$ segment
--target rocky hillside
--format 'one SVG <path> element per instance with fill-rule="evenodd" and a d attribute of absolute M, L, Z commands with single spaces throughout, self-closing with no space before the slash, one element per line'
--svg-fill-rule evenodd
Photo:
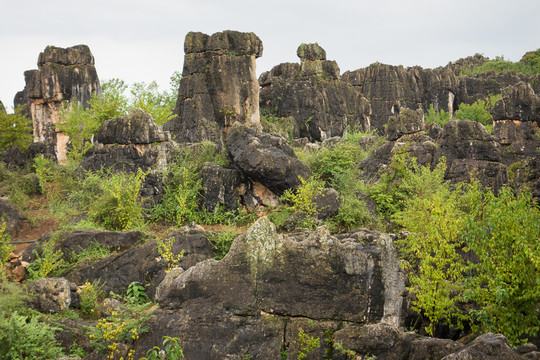
<path fill-rule="evenodd" d="M 255 34 L 226 31 L 214 34 L 190 33 L 186 35 L 184 65 L 174 107 L 157 96 L 127 102 L 122 83 L 100 84 L 90 49 L 82 44 L 65 50 L 48 46 L 38 59 L 38 69 L 25 72 L 26 88 L 15 97 L 27 116 L 7 114 L 0 105 L 1 120 L 10 124 L 15 118 L 32 124 L 33 143 L 26 147 L 12 140 L 0 168 L 0 254 L 3 260 L 0 281 L 0 354 L 5 358 L 87 359 L 369 359 L 539 359 L 540 247 L 540 154 L 540 81 L 538 72 L 481 71 L 493 61 L 477 55 L 434 69 L 376 64 L 344 74 L 318 44 L 301 44 L 296 52 L 301 62 L 280 64 L 256 79 L 254 61 L 263 54 L 263 44 Z M 540 58 L 538 50 L 524 57 L 522 67 Z M 157 124 L 151 112 L 166 113 L 164 125 Z"/>

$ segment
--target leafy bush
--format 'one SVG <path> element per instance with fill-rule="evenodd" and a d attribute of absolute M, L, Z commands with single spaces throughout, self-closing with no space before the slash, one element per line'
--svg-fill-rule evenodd
<path fill-rule="evenodd" d="M 15 147 L 21 150 L 27 149 L 30 145 L 32 141 L 32 122 L 24 113 L 23 107 L 20 106 L 15 109 L 13 114 L 8 114 L 4 109 L 0 109 L 0 153 L 11 147 Z"/>
<path fill-rule="evenodd" d="M 5 221 L 0 217 L 0 284 L 5 280 L 6 274 L 5 264 L 7 261 L 11 252 L 14 250 L 14 246 L 10 244 L 10 237 L 6 230 L 7 225 Z"/>
<path fill-rule="evenodd" d="M 31 281 L 43 278 L 51 277 L 59 274 L 66 267 L 66 263 L 62 258 L 62 251 L 58 250 L 54 251 L 55 245 L 54 237 L 52 239 L 42 244 L 39 253 L 35 248 L 32 252 L 36 255 L 36 259 L 27 267 L 28 276 L 26 277 Z"/>
<path fill-rule="evenodd" d="M 173 338 L 168 336 L 164 336 L 163 343 L 163 349 L 157 346 L 156 346 L 148 351 L 145 358 L 139 360 L 173 360 L 184 359 L 183 349 L 180 344 L 180 339 L 176 337 Z"/>
<path fill-rule="evenodd" d="M 225 167 L 230 162 L 226 153 L 216 151 L 216 144 L 209 143 L 203 143 L 195 147 L 187 147 L 178 150 L 174 158 L 173 162 L 169 164 L 166 170 L 163 174 L 164 184 L 164 194 L 161 204 L 156 205 L 152 211 L 152 215 L 153 219 L 164 219 L 179 225 L 186 223 L 193 222 L 209 223 L 225 221 L 228 216 L 220 216 L 224 213 L 213 214 L 202 209 L 199 203 L 202 189 L 202 181 L 198 176 L 205 162 L 211 162 Z"/>
<path fill-rule="evenodd" d="M 158 248 L 157 246 L 158 251 L 167 263 L 167 272 L 174 268 L 178 266 L 184 255 L 185 251 L 186 250 L 182 250 L 179 254 L 175 254 L 171 251 L 174 244 L 174 236 L 168 240 L 158 240 Z"/>
<path fill-rule="evenodd" d="M 103 295 L 102 289 L 103 285 L 98 282 L 100 281 L 95 281 L 91 283 L 87 282 L 82 286 L 82 290 L 80 296 L 81 298 L 80 303 L 81 313 L 91 318 L 99 318 L 98 308 L 99 310 L 99 305 L 98 301 Z"/>
<path fill-rule="evenodd" d="M 296 188 L 298 189 L 287 189 L 281 197 L 281 201 L 289 202 L 293 213 L 297 213 L 302 215 L 302 217 L 297 225 L 305 228 L 312 229 L 315 227 L 318 210 L 315 201 L 316 198 L 320 193 L 323 188 L 323 183 L 313 177 L 305 181 L 300 175 L 299 178 L 301 185 Z"/>
<path fill-rule="evenodd" d="M 141 186 L 146 174 L 140 170 L 135 174 L 131 174 L 120 172 L 101 175 L 101 183 L 99 187 L 100 193 L 88 206 L 88 214 L 93 221 L 104 226 L 108 229 L 118 231 L 132 229 L 141 227 L 144 221 L 143 216 L 143 208 L 141 200 L 139 198 L 139 193 Z"/>
<path fill-rule="evenodd" d="M 488 103 L 483 100 L 478 100 L 474 103 L 469 105 L 470 104 L 461 103 L 458 109 L 455 114 L 454 118 L 456 119 L 469 120 L 476 121 L 486 126 L 492 124 L 492 116 L 488 108 Z"/>
<path fill-rule="evenodd" d="M 138 282 L 132 282 L 128 287 L 127 291 L 126 292 L 126 297 L 129 303 L 136 304 L 143 304 L 148 302 L 149 300 L 148 296 L 146 295 L 145 288 L 143 285 Z"/>
<path fill-rule="evenodd" d="M 486 61 L 481 65 L 469 70 L 464 71 L 461 75 L 479 74 L 488 71 L 502 72 L 507 71 L 512 71 L 517 73 L 532 74 L 536 74 L 540 73 L 540 49 L 537 50 L 528 54 L 524 57 L 523 61 L 513 62 L 504 59 L 504 56 L 497 56 L 495 59 Z"/>
<path fill-rule="evenodd" d="M 441 126 L 442 128 L 450 119 L 450 113 L 445 111 L 441 109 L 441 110 L 437 112 L 434 108 L 432 104 L 431 104 L 425 115 L 425 122 L 428 124 L 437 124 Z"/>
<path fill-rule="evenodd" d="M 540 210 L 531 200 L 531 193 L 527 190 L 515 195 L 512 189 L 503 187 L 496 196 L 491 190 L 483 190 L 477 181 L 455 187 L 443 181 L 446 163 L 442 162 L 432 171 L 425 167 L 404 170 L 410 173 L 403 177 L 404 186 L 411 190 L 402 207 L 394 214 L 393 220 L 411 233 L 406 239 L 400 242 L 401 250 L 405 257 L 411 285 L 410 289 L 415 295 L 412 307 L 426 316 L 431 322 L 425 330 L 431 334 L 435 323 L 441 321 L 461 327 L 465 322 L 482 331 L 502 332 L 514 345 L 522 342 L 525 335 L 534 336 L 538 333 L 540 325 L 537 306 L 540 301 L 540 261 L 540 248 L 538 242 L 540 234 Z M 469 309 L 464 309 L 462 304 L 469 304 Z"/>
<path fill-rule="evenodd" d="M 15 311 L 7 317 L 0 316 L 0 353 L 5 360 L 15 360 L 26 359 L 30 360 L 53 359 L 57 359 L 63 356 L 62 349 L 54 336 L 54 332 L 60 329 L 43 322 L 39 322 L 37 317 L 20 315 Z"/>
<path fill-rule="evenodd" d="M 223 259 L 228 252 L 234 240 L 238 234 L 238 232 L 231 229 L 227 229 L 229 230 L 214 232 L 207 236 L 210 243 L 211 243 L 214 251 L 214 259 L 218 260 Z"/>

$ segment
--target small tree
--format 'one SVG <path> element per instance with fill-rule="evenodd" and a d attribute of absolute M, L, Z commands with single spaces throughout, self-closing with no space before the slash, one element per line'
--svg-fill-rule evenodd
<path fill-rule="evenodd" d="M 11 147 L 15 147 L 20 150 L 24 150 L 28 148 L 32 141 L 32 130 L 31 121 L 24 113 L 22 105 L 14 109 L 14 114 L 8 114 L 4 109 L 0 109 L 0 153 Z"/>

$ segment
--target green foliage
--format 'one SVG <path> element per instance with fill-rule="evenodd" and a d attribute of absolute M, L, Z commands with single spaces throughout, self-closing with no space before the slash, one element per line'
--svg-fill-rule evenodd
<path fill-rule="evenodd" d="M 402 242 L 404 255 L 408 260 L 407 269 L 414 269 L 414 273 L 410 277 L 410 290 L 416 295 L 416 299 L 412 302 L 412 308 L 424 314 L 430 321 L 426 331 L 432 336 L 434 327 L 438 320 L 442 319 L 449 323 L 453 321 L 460 327 L 466 316 L 460 310 L 457 303 L 463 300 L 459 294 L 463 286 L 463 272 L 467 270 L 458 250 L 462 249 L 465 245 L 462 240 L 462 233 L 466 224 L 464 211 L 460 207 L 459 191 L 453 191 L 448 184 L 443 182 L 446 166 L 443 160 L 433 171 L 426 167 L 416 168 L 416 173 L 412 173 L 403 180 L 413 185 L 411 194 L 405 201 L 403 210 L 394 213 L 394 221 L 412 233 Z"/>
<path fill-rule="evenodd" d="M 307 355 L 316 349 L 320 346 L 320 340 L 318 337 L 314 337 L 306 334 L 302 328 L 300 328 L 298 334 L 298 340 L 294 340 L 294 342 L 298 342 L 299 346 L 298 354 L 297 355 L 297 359 L 300 360 L 307 358 Z"/>
<path fill-rule="evenodd" d="M 24 113 L 23 107 L 20 106 L 15 109 L 13 114 L 8 114 L 4 109 L 0 109 L 0 153 L 11 147 L 15 147 L 21 150 L 26 150 L 30 145 L 32 141 L 32 122 Z"/>
<path fill-rule="evenodd" d="M 70 260 L 71 265 L 82 263 L 86 261 L 92 263 L 105 257 L 111 255 L 111 251 L 107 248 L 98 242 L 92 241 L 84 250 L 78 253 L 73 252 L 71 255 L 71 262 Z"/>
<path fill-rule="evenodd" d="M 87 282 L 82 286 L 82 289 L 80 295 L 81 299 L 80 304 L 81 313 L 86 316 L 94 319 L 99 317 L 99 305 L 98 300 L 103 297 L 103 285 L 98 282 L 100 281 L 95 281 L 91 283 Z"/>
<path fill-rule="evenodd" d="M 526 55 L 522 61 L 516 62 L 512 62 L 504 59 L 504 56 L 497 56 L 495 59 L 486 61 L 481 65 L 469 70 L 464 71 L 461 75 L 479 74 L 488 71 L 502 72 L 507 71 L 512 71 L 516 73 L 530 74 L 532 75 L 540 73 L 540 49 L 539 49 Z"/>
<path fill-rule="evenodd" d="M 117 173 L 111 173 L 101 176 L 101 180 L 99 196 L 89 203 L 88 209 L 88 213 L 91 219 L 95 222 L 103 225 L 106 229 L 119 231 L 140 228 L 144 223 L 142 202 L 139 197 L 139 192 L 146 174 L 139 169 L 137 174 L 130 174 L 121 172 Z"/>
<path fill-rule="evenodd" d="M 383 173 L 379 182 L 371 185 L 366 188 L 366 192 L 370 195 L 377 204 L 377 209 L 379 213 L 387 218 L 391 218 L 395 213 L 402 210 L 406 201 L 412 194 L 415 186 L 410 181 L 414 174 L 414 170 L 419 168 L 416 163 L 416 159 L 410 157 L 404 148 L 403 151 L 394 155 L 391 163 L 387 170 Z"/>
<path fill-rule="evenodd" d="M 164 183 L 164 195 L 162 199 L 162 203 L 157 205 L 152 211 L 152 215 L 153 219 L 164 219 L 179 225 L 192 222 L 206 223 L 221 222 L 216 220 L 220 220 L 225 221 L 226 217 L 219 213 L 213 214 L 206 211 L 199 205 L 200 195 L 202 188 L 202 181 L 198 176 L 205 162 L 209 162 L 224 166 L 228 165 L 228 157 L 225 153 L 217 151 L 215 144 L 207 142 L 194 147 L 187 147 L 179 149 L 174 157 L 174 161 L 169 164 L 163 175 Z"/>
<path fill-rule="evenodd" d="M 214 259 L 219 260 L 223 259 L 228 252 L 234 240 L 238 234 L 238 232 L 232 229 L 229 229 L 224 231 L 214 232 L 208 235 L 208 241 L 212 244 L 214 255 Z"/>
<path fill-rule="evenodd" d="M 35 248 L 32 252 L 36 255 L 36 259 L 26 268 L 28 273 L 27 280 L 33 281 L 42 278 L 52 277 L 59 274 L 66 266 L 66 264 L 62 257 L 62 250 L 54 250 L 56 244 L 53 238 L 41 245 L 40 253 Z"/>
<path fill-rule="evenodd" d="M 142 82 L 133 84 L 130 90 L 132 99 L 130 103 L 130 108 L 139 108 L 149 113 L 158 125 L 165 123 L 172 114 L 175 97 L 167 92 L 160 93 L 158 83 L 154 81 L 149 84 Z"/>
<path fill-rule="evenodd" d="M 5 360 L 15 360 L 26 359 L 30 360 L 57 359 L 63 356 L 62 350 L 54 335 L 55 331 L 60 329 L 43 322 L 39 322 L 37 317 L 32 317 L 20 315 L 15 311 L 6 317 L 4 313 L 0 318 L 0 353 Z"/>
<path fill-rule="evenodd" d="M 136 304 L 143 304 L 148 302 L 149 300 L 148 296 L 146 295 L 145 288 L 143 285 L 138 282 L 132 282 L 128 287 L 127 291 L 126 292 L 126 297 L 129 303 Z"/>
<path fill-rule="evenodd" d="M 79 185 L 79 180 L 75 175 L 76 164 L 70 163 L 66 166 L 62 166 L 52 159 L 38 156 L 34 160 L 34 164 L 35 172 L 38 178 L 42 193 L 47 196 L 48 200 L 54 204 L 59 202 L 71 193 L 76 190 Z"/>
<path fill-rule="evenodd" d="M 299 179 L 301 183 L 296 190 L 289 189 L 285 191 L 280 200 L 290 203 L 293 213 L 298 213 L 304 215 L 297 226 L 305 227 L 311 229 L 315 227 L 318 210 L 315 201 L 316 197 L 320 194 L 323 187 L 322 182 L 312 177 L 310 179 L 306 180 L 299 176 Z"/>
<path fill-rule="evenodd" d="M 184 358 L 183 349 L 181 346 L 179 338 L 175 337 L 164 336 L 162 345 L 163 349 L 157 346 L 156 346 L 148 351 L 145 358 L 139 360 L 176 360 Z"/>
<path fill-rule="evenodd" d="M 468 264 L 476 275 L 468 280 L 469 298 L 480 307 L 471 313 L 482 331 L 501 332 L 514 344 L 520 343 L 523 335 L 536 336 L 540 329 L 540 321 L 538 315 L 538 305 L 540 301 L 540 209 L 531 200 L 532 196 L 528 189 L 516 195 L 511 188 L 504 187 L 496 195 L 490 190 L 484 191 L 483 198 L 473 204 L 472 216 L 468 219 L 466 237 L 469 250 L 478 257 L 478 261 Z"/>
<path fill-rule="evenodd" d="M 10 244 L 10 237 L 6 230 L 7 225 L 5 221 L 0 217 L 0 283 L 6 280 L 6 268 L 5 264 L 7 261 L 10 253 L 14 250 L 14 246 Z"/>
<path fill-rule="evenodd" d="M 404 170 L 409 172 L 402 180 L 409 193 L 402 206 L 393 216 L 394 221 L 412 233 L 404 240 L 400 241 L 401 251 L 406 260 L 405 267 L 409 271 L 410 289 L 415 295 L 412 307 L 426 316 L 430 323 L 425 331 L 431 334 L 436 323 L 442 321 L 460 328 L 466 321 L 479 331 L 490 331 L 503 333 L 514 345 L 520 343 L 525 335 L 536 336 L 540 327 L 537 306 L 540 301 L 540 248 L 538 241 L 540 237 L 540 211 L 537 205 L 532 203 L 530 191 L 524 191 L 516 195 L 512 189 L 504 187 L 496 195 L 490 190 L 482 189 L 477 181 L 455 187 L 444 181 L 445 162 L 441 162 L 433 171 L 424 167 L 415 167 Z"/>
<path fill-rule="evenodd" d="M 425 122 L 428 124 L 437 124 L 441 126 L 442 128 L 450 119 L 450 113 L 445 111 L 441 109 L 441 110 L 437 112 L 434 108 L 432 104 L 431 104 L 425 115 Z"/>
<path fill-rule="evenodd" d="M 489 110 L 490 103 L 480 99 L 474 103 L 469 105 L 470 104 L 461 103 L 458 109 L 455 113 L 454 118 L 456 119 L 469 120 L 476 121 L 486 126 L 492 124 L 492 116 Z"/>
<path fill-rule="evenodd" d="M 167 272 L 176 267 L 178 267 L 180 262 L 184 256 L 185 250 L 182 250 L 179 254 L 175 254 L 171 251 L 174 244 L 174 236 L 167 241 L 165 240 L 158 240 L 157 244 L 159 244 L 157 248 L 160 255 L 164 258 L 167 263 Z"/>

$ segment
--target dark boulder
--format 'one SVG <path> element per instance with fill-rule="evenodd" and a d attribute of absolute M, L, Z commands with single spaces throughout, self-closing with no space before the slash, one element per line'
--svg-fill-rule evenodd
<path fill-rule="evenodd" d="M 423 111 L 419 109 L 415 111 L 407 108 L 401 108 L 398 115 L 390 116 L 388 120 L 388 125 L 386 130 L 387 140 L 394 141 L 405 135 L 413 134 L 425 130 L 424 121 L 424 116 Z"/>
<path fill-rule="evenodd" d="M 59 312 L 59 311 L 67 309 L 71 303 L 71 290 L 69 281 L 64 278 L 40 278 L 30 284 L 28 289 L 30 293 L 30 304 L 39 311 L 45 313 Z"/>
<path fill-rule="evenodd" d="M 230 133 L 226 143 L 227 149 L 233 163 L 247 178 L 260 183 L 272 191 L 279 195 L 289 188 L 296 188 L 300 183 L 299 176 L 307 180 L 311 175 L 311 171 L 309 167 L 298 159 L 291 148 L 283 138 L 263 133 L 257 133 L 253 130 L 245 127 L 238 126 L 233 128 Z"/>
<path fill-rule="evenodd" d="M 499 334 L 485 333 L 474 340 L 463 349 L 443 357 L 442 360 L 461 360 L 474 359 L 497 360 L 513 360 L 524 359 L 520 355 L 511 348 L 509 342 L 503 335 Z"/>
<path fill-rule="evenodd" d="M 363 323 L 383 321 L 395 324 L 399 323 L 402 298 L 398 294 L 404 290 L 404 280 L 395 253 L 391 236 L 379 233 L 375 234 L 376 241 L 374 246 L 362 246 L 361 239 L 352 234 L 348 238 L 338 239 L 330 235 L 325 228 L 295 236 L 277 234 L 274 225 L 263 216 L 246 233 L 236 238 L 227 256 L 221 261 L 207 260 L 181 273 L 168 274 L 157 290 L 156 297 L 162 308 L 174 309 L 183 308 L 191 304 L 205 302 L 214 307 L 224 307 L 239 315 L 247 315 L 259 311 L 286 316 L 303 316 L 316 319 L 333 318 Z"/>
<path fill-rule="evenodd" d="M 5 221 L 6 225 L 6 229 L 9 234 L 13 236 L 18 234 L 22 227 L 24 222 L 27 221 L 27 217 L 14 205 L 8 201 L 8 199 L 4 197 L 0 197 L 0 222 Z"/>
<path fill-rule="evenodd" d="M 200 171 L 199 176 L 202 181 L 202 203 L 205 208 L 210 211 L 217 211 L 220 206 L 228 211 L 237 209 L 239 204 L 243 202 L 243 197 L 246 187 L 241 171 L 234 169 L 226 169 L 218 165 L 209 163 L 205 163 Z"/>
<path fill-rule="evenodd" d="M 150 144 L 158 142 L 164 142 L 169 140 L 169 135 L 163 132 L 160 128 L 154 121 L 150 114 L 140 109 L 134 109 L 129 115 L 121 116 L 115 119 L 109 119 L 103 124 L 96 135 L 96 140 L 102 144 L 120 144 L 124 145 L 131 144 Z"/>
<path fill-rule="evenodd" d="M 166 123 L 164 129 L 170 132 L 174 139 L 179 142 L 199 142 L 205 140 L 210 140 L 220 144 L 224 132 L 228 132 L 229 127 L 236 121 L 260 131 L 259 110 L 259 84 L 255 73 L 256 65 L 256 59 L 262 55 L 262 41 L 253 33 L 244 33 L 233 31 L 224 31 L 210 36 L 199 32 L 191 32 L 186 35 L 184 47 L 185 54 L 183 71 L 178 94 L 178 98 L 174 112 L 177 116 Z"/>
<path fill-rule="evenodd" d="M 64 276 L 72 282 L 83 284 L 87 282 L 99 281 L 103 285 L 103 290 L 107 293 L 112 291 L 118 294 L 124 294 L 131 282 L 138 282 L 147 285 L 147 294 L 152 298 L 158 285 L 164 277 L 167 266 L 167 260 L 160 254 L 156 241 L 150 241 L 141 246 L 131 248 L 106 257 L 94 263 L 82 263 L 67 271 Z M 203 231 L 199 230 L 192 231 L 186 228 L 179 232 L 169 234 L 167 241 L 174 241 L 170 252 L 175 255 L 185 252 L 177 265 L 186 269 L 205 259 L 212 257 L 212 248 Z"/>
<path fill-rule="evenodd" d="M 343 203 L 343 198 L 335 189 L 331 188 L 325 188 L 315 197 L 314 201 L 317 211 L 317 219 L 322 220 L 335 215 L 338 213 L 339 209 Z"/>

